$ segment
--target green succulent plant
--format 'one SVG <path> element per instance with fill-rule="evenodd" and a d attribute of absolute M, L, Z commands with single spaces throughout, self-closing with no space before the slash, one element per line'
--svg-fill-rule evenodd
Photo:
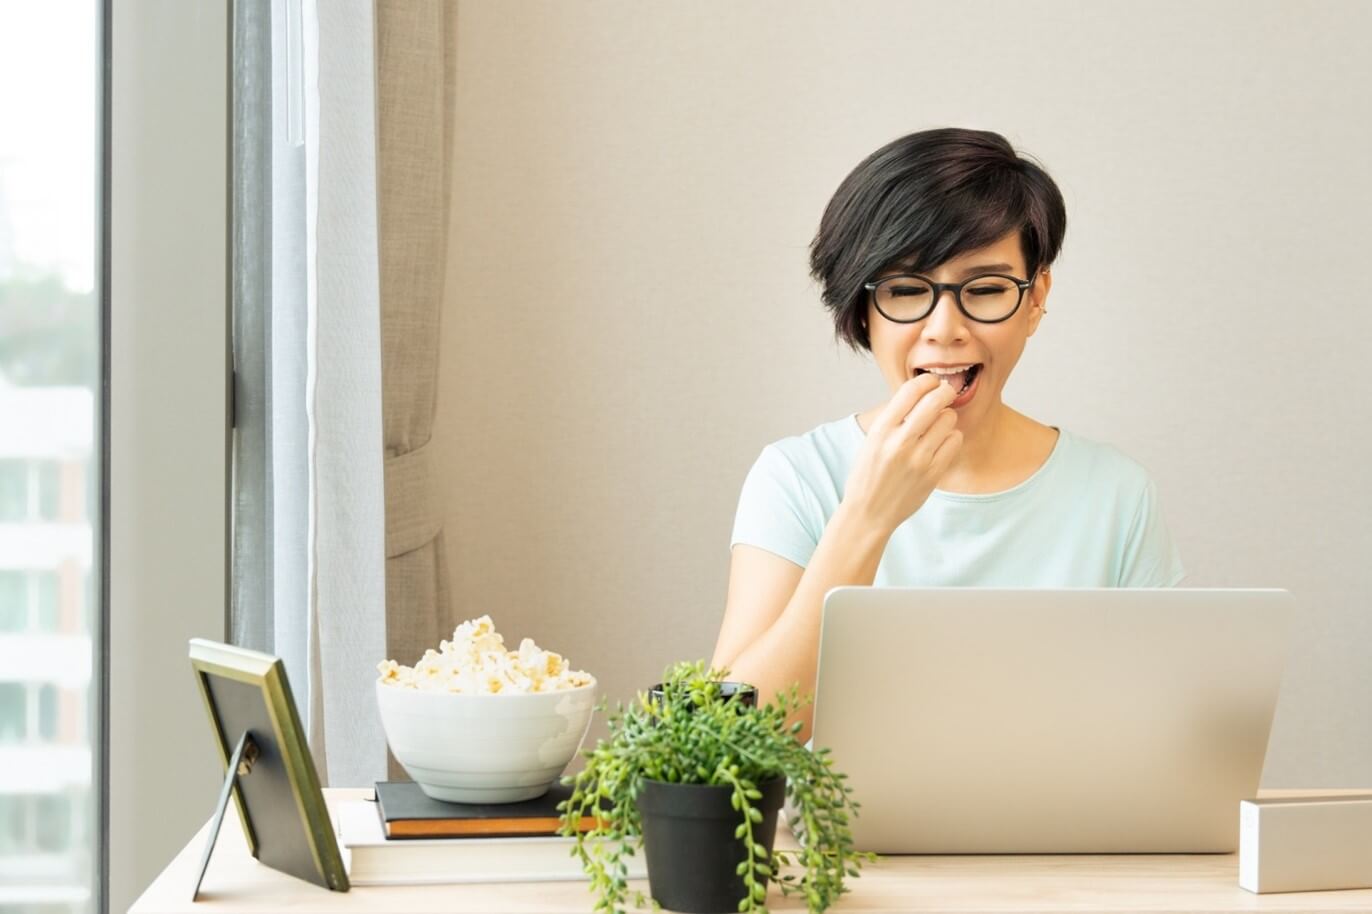
<path fill-rule="evenodd" d="M 746 890 L 737 910 L 766 913 L 767 885 L 772 879 L 785 895 L 803 895 L 811 912 L 824 911 L 846 892 L 845 877 L 857 877 L 862 863 L 876 855 L 853 851 L 849 819 L 859 810 L 842 773 L 836 772 L 825 748 L 812 752 L 796 740 L 801 724 L 786 725 L 787 718 L 806 703 L 795 687 L 762 707 L 746 707 L 737 696 L 720 696 L 728 670 L 707 669 L 704 661 L 677 663 L 665 672 L 660 701 L 642 692 L 627 706 L 620 704 L 608 720 L 609 736 L 582 753 L 588 762 L 576 776 L 562 778 L 574 791 L 559 807 L 562 812 L 560 833 L 578 838 L 573 851 L 590 877 L 597 910 L 619 913 L 630 898 L 625 857 L 635 853 L 641 842 L 641 824 L 635 800 L 644 779 L 683 784 L 727 786 L 740 821 L 734 837 L 742 839 L 748 855 L 738 868 Z M 764 815 L 753 804 L 763 796 L 757 786 L 779 775 L 787 777 L 786 794 L 797 815 L 789 824 L 802 849 L 768 853 L 753 831 Z M 595 826 L 583 832 L 579 826 L 582 816 L 595 816 Z M 633 892 L 634 905 L 645 906 L 643 892 Z"/>

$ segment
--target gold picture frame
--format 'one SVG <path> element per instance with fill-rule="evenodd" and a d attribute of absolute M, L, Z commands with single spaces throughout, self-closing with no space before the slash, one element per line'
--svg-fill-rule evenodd
<path fill-rule="evenodd" d="M 189 641 L 189 655 L 226 774 L 193 896 L 197 896 L 229 798 L 232 794 L 250 853 L 265 865 L 335 891 L 348 891 L 349 883 L 319 780 L 280 659 L 265 653 L 198 638 Z"/>

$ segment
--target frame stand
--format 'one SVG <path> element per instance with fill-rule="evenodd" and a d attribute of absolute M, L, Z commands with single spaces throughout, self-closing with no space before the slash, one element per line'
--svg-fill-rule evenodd
<path fill-rule="evenodd" d="M 239 740 L 228 762 L 225 778 L 211 825 L 192 896 L 192 902 L 197 901 L 201 885 L 222 824 L 222 820 L 235 785 L 239 778 L 249 775 L 258 756 L 258 747 L 251 737 L 251 731 L 244 731 Z"/>

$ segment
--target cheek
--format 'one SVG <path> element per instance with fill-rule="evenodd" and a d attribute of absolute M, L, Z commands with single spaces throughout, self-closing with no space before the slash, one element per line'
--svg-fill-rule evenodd
<path fill-rule="evenodd" d="M 1016 363 L 1023 350 L 1025 341 L 1024 334 L 1017 329 L 1014 333 L 1000 334 L 984 339 L 984 347 L 988 354 L 994 362 L 996 373 L 1002 381 Z"/>
<path fill-rule="evenodd" d="M 870 332 L 870 338 L 873 356 L 882 373 L 896 383 L 903 383 L 912 348 L 918 341 L 918 332 L 911 329 L 912 325 L 894 325 L 889 322 L 884 322 L 884 326 Z"/>

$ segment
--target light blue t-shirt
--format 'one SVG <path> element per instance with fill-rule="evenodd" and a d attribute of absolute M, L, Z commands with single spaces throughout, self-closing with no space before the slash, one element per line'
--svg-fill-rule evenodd
<path fill-rule="evenodd" d="M 1065 588 L 1072 587 L 1160 587 L 1176 585 L 1186 574 L 1161 512 L 1156 487 L 1145 468 L 1116 449 L 1060 430 L 1056 445 L 1044 464 L 1031 477 L 1005 491 L 973 495 L 934 490 L 924 505 L 892 533 L 873 581 L 876 586 Z M 830 518 L 839 506 L 850 471 L 865 435 L 853 414 L 766 446 L 746 477 L 739 500 L 731 541 L 759 547 L 802 566 L 807 565 Z"/>

